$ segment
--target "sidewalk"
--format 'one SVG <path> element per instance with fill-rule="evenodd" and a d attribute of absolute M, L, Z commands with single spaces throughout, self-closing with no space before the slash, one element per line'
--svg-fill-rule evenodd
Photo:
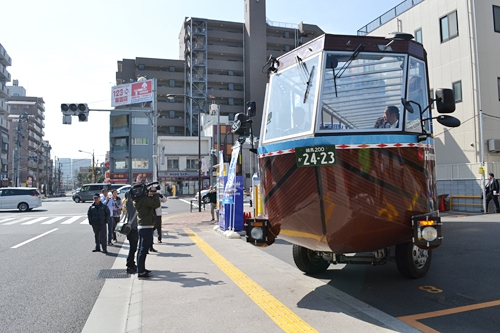
<path fill-rule="evenodd" d="M 148 255 L 145 266 L 153 271 L 154 277 L 150 279 L 138 279 L 136 275 L 107 279 L 82 332 L 86 333 L 103 332 L 142 332 L 146 333 L 167 332 L 219 332 L 223 333 L 246 332 L 296 332 L 300 331 L 317 332 L 420 332 L 406 324 L 316 279 L 304 275 L 296 268 L 239 239 L 228 239 L 214 229 L 209 211 L 172 216 L 165 216 L 163 220 L 163 243 L 154 245 L 159 252 Z M 112 269 L 124 271 L 128 245 L 125 241 Z"/>

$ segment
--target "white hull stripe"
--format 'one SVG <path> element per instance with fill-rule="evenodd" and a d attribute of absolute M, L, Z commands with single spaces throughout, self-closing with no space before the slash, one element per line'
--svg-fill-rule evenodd
<path fill-rule="evenodd" d="M 344 150 L 345 149 L 370 149 L 393 148 L 433 148 L 433 145 L 428 144 L 416 143 L 392 143 L 388 144 L 369 144 L 349 145 L 345 144 L 335 145 L 335 149 L 339 150 L 340 149 Z M 263 158 L 267 157 L 276 156 L 293 153 L 295 153 L 295 148 L 290 148 L 292 149 L 279 150 L 275 152 L 270 152 L 262 154 L 259 154 L 259 158 Z"/>

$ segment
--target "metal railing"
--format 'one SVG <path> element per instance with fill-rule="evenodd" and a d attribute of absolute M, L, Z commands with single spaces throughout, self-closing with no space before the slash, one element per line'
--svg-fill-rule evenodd
<path fill-rule="evenodd" d="M 418 4 L 425 0 L 405 0 L 396 6 L 361 28 L 357 31 L 357 35 L 362 36 L 366 35 L 372 31 L 379 27 L 398 16 Z"/>

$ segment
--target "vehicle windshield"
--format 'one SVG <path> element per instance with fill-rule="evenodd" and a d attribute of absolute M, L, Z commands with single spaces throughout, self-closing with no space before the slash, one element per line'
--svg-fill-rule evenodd
<path fill-rule="evenodd" d="M 365 133 L 396 132 L 422 132 L 421 119 L 428 117 L 429 111 L 425 110 L 429 103 L 425 62 L 404 54 L 384 53 L 360 53 L 353 57 L 353 52 L 336 52 L 330 51 L 310 58 L 304 61 L 298 59 L 296 64 L 271 76 L 268 90 L 266 110 L 263 122 L 263 143 L 289 139 L 298 136 L 311 136 L 315 133 L 342 134 L 361 132 Z M 409 112 L 403 107 L 402 98 L 410 101 L 414 113 Z M 424 125 L 428 131 L 428 122 Z M 425 111 L 421 117 L 420 110 Z"/>

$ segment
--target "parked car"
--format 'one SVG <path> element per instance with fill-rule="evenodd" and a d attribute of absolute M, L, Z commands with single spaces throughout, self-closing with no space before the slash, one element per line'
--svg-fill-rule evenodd
<path fill-rule="evenodd" d="M 118 188 L 124 185 L 120 184 L 96 183 L 91 184 L 84 184 L 80 189 L 75 192 L 72 196 L 73 201 L 77 203 L 82 202 L 89 201 L 93 201 L 93 194 L 97 193 L 101 193 L 101 190 L 105 188 L 111 191 Z"/>
<path fill-rule="evenodd" d="M 209 203 L 210 201 L 210 200 L 207 196 L 210 190 L 208 189 L 206 189 L 201 191 L 201 199 L 203 203 Z M 195 200 L 198 201 L 199 192 L 198 191 L 195 195 Z M 216 191 L 218 191 L 218 184 L 213 186 Z"/>
<path fill-rule="evenodd" d="M 0 188 L 0 209 L 18 209 L 22 212 L 25 212 L 34 208 L 41 207 L 42 205 L 41 195 L 37 188 L 17 187 L 8 187 L 4 188 Z"/>
<path fill-rule="evenodd" d="M 117 193 L 118 195 L 122 194 L 122 195 L 126 193 L 131 187 L 131 185 L 124 185 L 122 186 L 117 189 Z"/>

